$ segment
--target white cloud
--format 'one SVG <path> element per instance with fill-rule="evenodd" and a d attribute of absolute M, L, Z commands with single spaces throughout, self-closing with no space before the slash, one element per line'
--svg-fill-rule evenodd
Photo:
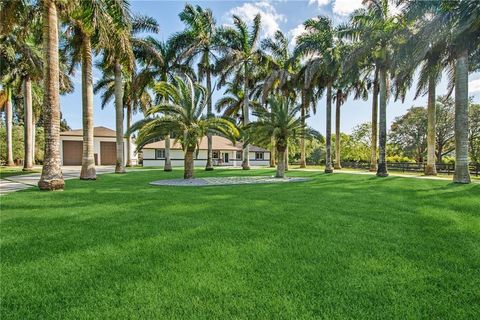
<path fill-rule="evenodd" d="M 301 34 L 305 32 L 305 28 L 303 24 L 300 24 L 295 27 L 288 32 L 288 36 L 290 39 L 290 46 L 293 47 L 295 46 L 297 41 L 297 37 L 301 35 Z"/>
<path fill-rule="evenodd" d="M 279 23 L 288 21 L 284 15 L 278 13 L 275 8 L 272 4 L 266 1 L 261 1 L 253 3 L 247 2 L 240 6 L 232 8 L 224 17 L 224 21 L 225 20 L 231 21 L 231 17 L 233 14 L 238 16 L 246 21 L 250 25 L 254 18 L 257 14 L 261 15 L 263 35 L 268 36 L 272 36 L 278 30 L 280 30 Z"/>
<path fill-rule="evenodd" d="M 469 90 L 469 93 L 480 92 L 480 79 L 476 79 L 478 80 L 473 80 L 468 83 Z"/>
<path fill-rule="evenodd" d="M 335 0 L 332 11 L 337 15 L 346 16 L 353 12 L 355 10 L 362 7 L 362 0 Z"/>
<path fill-rule="evenodd" d="M 309 0 L 308 3 L 309 5 L 314 4 L 315 4 L 319 7 L 324 6 L 329 4 L 331 0 Z"/>

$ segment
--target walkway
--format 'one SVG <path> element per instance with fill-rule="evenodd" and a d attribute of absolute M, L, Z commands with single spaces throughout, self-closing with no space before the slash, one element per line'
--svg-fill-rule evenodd
<path fill-rule="evenodd" d="M 41 175 L 41 173 L 32 173 L 30 174 L 21 175 L 15 176 L 11 176 L 0 180 L 0 196 L 8 193 L 17 191 L 33 187 L 37 187 L 37 185 Z M 63 175 L 65 180 L 74 179 L 79 178 L 81 167 L 79 166 L 69 166 L 62 168 Z M 115 166 L 96 166 L 96 170 L 97 174 L 111 173 L 114 172 Z"/>

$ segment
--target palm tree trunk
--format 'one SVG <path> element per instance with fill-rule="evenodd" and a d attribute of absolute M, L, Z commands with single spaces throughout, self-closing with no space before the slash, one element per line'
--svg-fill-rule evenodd
<path fill-rule="evenodd" d="M 171 170 L 172 172 L 172 168 L 170 156 L 170 135 L 166 135 L 165 138 L 165 158 L 164 171 L 170 172 Z"/>
<path fill-rule="evenodd" d="M 429 79 L 428 90 L 428 97 L 427 116 L 428 120 L 427 137 L 427 164 L 425 168 L 425 175 L 436 175 L 437 173 L 435 162 L 436 131 L 436 117 L 435 94 L 436 96 L 435 80 L 432 74 Z"/>
<path fill-rule="evenodd" d="M 59 93 L 59 65 L 58 30 L 58 24 L 57 9 L 55 1 L 51 0 L 45 0 L 43 3 L 43 18 L 44 82 L 45 86 L 44 97 L 44 106 L 43 111 L 45 140 L 44 163 L 41 176 L 38 185 L 41 190 L 59 190 L 64 188 L 64 181 L 61 169 L 60 146 L 60 116 Z"/>
<path fill-rule="evenodd" d="M 277 163 L 276 178 L 284 178 L 286 169 L 285 165 L 286 161 L 285 163 L 286 155 L 285 157 L 286 150 L 285 148 L 277 147 L 276 150 L 277 150 L 278 158 Z"/>
<path fill-rule="evenodd" d="M 92 67 L 92 50 L 90 37 L 84 34 L 83 37 L 81 52 L 82 66 L 82 107 L 83 115 L 82 119 L 83 123 L 83 147 L 82 164 L 80 176 L 80 180 L 95 180 L 96 178 L 95 162 L 94 157 L 94 147 L 93 104 L 93 90 Z"/>
<path fill-rule="evenodd" d="M 115 81 L 114 85 L 115 97 L 116 133 L 116 162 L 115 173 L 125 173 L 124 163 L 123 130 L 123 91 L 122 74 L 120 62 L 116 60 L 114 67 L 114 71 Z"/>
<path fill-rule="evenodd" d="M 192 179 L 194 176 L 194 159 L 193 157 L 195 149 L 187 148 L 185 153 L 184 166 L 184 179 Z"/>
<path fill-rule="evenodd" d="M 287 145 L 284 151 L 285 163 L 285 171 L 288 171 L 289 169 L 289 158 L 288 145 Z"/>
<path fill-rule="evenodd" d="M 132 165 L 132 159 L 131 155 L 132 151 L 132 142 L 130 133 L 127 137 L 127 158 L 126 165 L 127 167 L 131 167 Z M 127 106 L 127 120 L 126 126 L 127 124 L 127 129 L 131 127 L 132 117 L 132 108 L 131 103 L 128 103 Z"/>
<path fill-rule="evenodd" d="M 453 182 L 458 183 L 469 183 L 471 182 L 468 164 L 468 134 L 469 130 L 468 115 L 468 50 L 463 50 L 457 56 L 455 68 L 455 152 L 456 156 L 455 163 L 455 171 L 453 179 Z"/>
<path fill-rule="evenodd" d="M 326 161 L 324 173 L 332 173 L 333 171 L 331 155 L 331 115 L 332 93 L 332 84 L 330 81 L 327 86 L 326 107 Z"/>
<path fill-rule="evenodd" d="M 270 167 L 275 167 L 276 163 L 275 159 L 276 155 L 276 149 L 274 140 L 272 137 L 272 140 L 270 150 L 270 158 L 269 163 L 270 161 Z"/>
<path fill-rule="evenodd" d="M 32 155 L 32 160 L 34 166 L 36 163 L 36 126 L 37 120 L 36 120 L 34 115 L 32 113 L 32 126 L 31 124 L 32 130 L 32 149 L 31 147 Z"/>
<path fill-rule="evenodd" d="M 23 79 L 24 110 L 24 162 L 23 171 L 28 171 L 32 170 L 33 166 L 32 155 L 32 112 L 33 114 L 32 105 L 32 100 L 31 81 L 28 76 Z"/>
<path fill-rule="evenodd" d="M 248 91 L 248 75 L 249 75 L 247 63 L 245 63 L 244 66 L 244 99 L 242 108 L 243 112 L 243 125 L 244 127 L 248 125 L 249 123 L 249 112 L 248 108 L 249 104 Z M 250 168 L 249 153 L 249 145 L 244 143 L 243 148 L 243 154 L 242 169 L 245 170 L 249 170 Z"/>
<path fill-rule="evenodd" d="M 386 118 L 387 81 L 387 74 L 386 70 L 382 67 L 379 71 L 380 88 L 379 115 L 379 159 L 377 172 L 377 176 L 382 177 L 388 176 L 387 166 L 386 161 L 386 147 L 387 133 Z"/>
<path fill-rule="evenodd" d="M 334 169 L 341 169 L 341 154 L 340 149 L 341 145 L 340 124 L 341 101 L 342 97 L 343 94 L 341 90 L 337 90 L 336 104 L 335 131 L 336 136 L 335 143 L 335 162 Z"/>
<path fill-rule="evenodd" d="M 207 110 L 207 114 L 208 118 L 213 116 L 212 110 L 212 103 L 211 96 L 212 92 L 211 83 L 211 76 L 209 62 L 207 58 L 207 66 L 206 75 L 207 89 L 208 99 Z M 213 166 L 212 157 L 213 153 L 212 146 L 213 146 L 212 141 L 212 134 L 208 132 L 207 137 L 207 161 L 205 169 L 206 171 L 210 171 L 213 170 Z"/>
<path fill-rule="evenodd" d="M 370 167 L 369 172 L 377 172 L 377 152 L 378 130 L 378 95 L 379 91 L 378 78 L 378 69 L 376 69 L 375 72 L 373 89 L 372 104 L 372 110 L 371 114 L 372 118 L 371 123 L 371 156 Z"/>
<path fill-rule="evenodd" d="M 5 89 L 7 97 L 5 109 L 6 125 L 6 133 L 7 155 L 7 166 L 14 166 L 13 155 L 13 143 L 12 138 L 13 116 L 13 111 L 11 99 L 11 89 L 7 86 Z"/>
<path fill-rule="evenodd" d="M 301 135 L 300 140 L 300 168 L 306 168 L 306 154 L 305 141 L 305 137 Z M 305 127 L 306 123 L 305 124 L 305 119 L 306 111 L 308 107 L 308 101 L 306 95 L 306 93 L 304 89 L 302 89 L 302 102 L 301 115 L 302 127 Z"/>

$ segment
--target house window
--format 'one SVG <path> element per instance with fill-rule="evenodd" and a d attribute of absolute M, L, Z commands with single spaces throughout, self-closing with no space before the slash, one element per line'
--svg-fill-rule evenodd
<path fill-rule="evenodd" d="M 212 151 L 212 158 L 215 159 L 219 159 L 220 157 L 220 152 L 218 151 Z"/>
<path fill-rule="evenodd" d="M 158 159 L 165 159 L 165 149 L 156 149 L 155 152 L 155 158 Z"/>
<path fill-rule="evenodd" d="M 242 158 L 242 151 L 236 151 L 236 160 L 241 160 Z"/>
<path fill-rule="evenodd" d="M 262 152 L 255 152 L 255 160 L 264 160 L 264 153 Z"/>

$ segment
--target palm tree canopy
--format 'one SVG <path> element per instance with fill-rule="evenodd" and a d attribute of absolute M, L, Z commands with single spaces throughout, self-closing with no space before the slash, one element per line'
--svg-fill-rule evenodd
<path fill-rule="evenodd" d="M 239 132 L 235 125 L 229 120 L 222 118 L 205 117 L 203 114 L 207 104 L 207 96 L 205 88 L 193 82 L 191 78 L 187 76 L 183 78 L 176 76 L 173 83 L 161 81 L 156 84 L 154 89 L 156 93 L 167 98 L 163 102 L 152 108 L 147 112 L 148 118 L 138 121 L 130 127 L 127 133 L 128 135 L 138 130 L 137 143 L 137 150 L 156 139 L 161 139 L 168 134 L 175 136 L 182 146 L 183 150 L 193 150 L 198 146 L 200 139 L 208 133 L 213 133 L 228 137 L 234 143 L 239 136 Z"/>

